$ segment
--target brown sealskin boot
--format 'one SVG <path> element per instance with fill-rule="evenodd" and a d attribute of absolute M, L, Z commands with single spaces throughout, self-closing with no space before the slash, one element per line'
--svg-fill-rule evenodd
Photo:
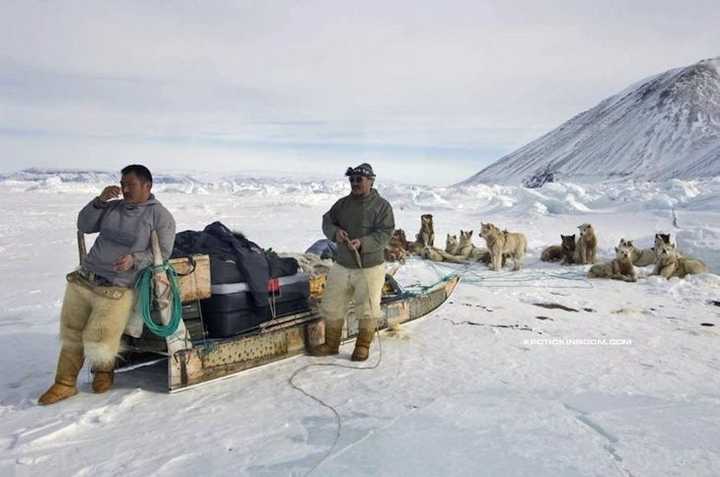
<path fill-rule="evenodd" d="M 341 340 L 343 325 L 343 321 L 325 321 L 325 343 L 322 344 L 315 347 L 310 350 L 310 354 L 313 356 L 322 356 L 337 355 L 339 352 L 339 348 Z"/>
<path fill-rule="evenodd" d="M 97 368 L 92 371 L 94 375 L 92 385 L 93 392 L 98 394 L 107 392 L 112 386 L 114 382 L 114 371 L 112 366 L 108 368 Z"/>
<path fill-rule="evenodd" d="M 62 349 L 59 356 L 56 374 L 55 383 L 38 399 L 38 403 L 42 405 L 49 405 L 76 395 L 78 392 L 76 385 L 77 377 L 83 365 L 84 359 L 82 351 Z"/>
<path fill-rule="evenodd" d="M 359 328 L 358 335 L 356 339 L 355 347 L 351 359 L 353 361 L 364 361 L 368 359 L 370 345 L 373 339 L 375 331 L 375 324 L 374 320 L 363 319 L 359 321 Z"/>

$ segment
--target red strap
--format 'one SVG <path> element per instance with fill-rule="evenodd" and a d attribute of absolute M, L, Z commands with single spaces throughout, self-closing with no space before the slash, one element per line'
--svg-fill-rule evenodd
<path fill-rule="evenodd" d="M 280 291 L 280 286 L 279 279 L 277 278 L 271 278 L 268 282 L 267 286 L 268 290 L 268 292 L 272 293 L 276 293 Z"/>

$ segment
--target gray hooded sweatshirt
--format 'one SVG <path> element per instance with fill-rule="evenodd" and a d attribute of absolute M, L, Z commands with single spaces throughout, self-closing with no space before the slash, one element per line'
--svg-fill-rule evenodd
<path fill-rule="evenodd" d="M 96 197 L 79 212 L 77 224 L 78 230 L 87 234 L 100 232 L 97 238 L 83 263 L 83 268 L 110 281 L 113 285 L 123 287 L 133 287 L 139 271 L 153 263 L 151 240 L 151 230 L 157 230 L 161 251 L 164 260 L 168 259 L 171 254 L 174 242 L 176 225 L 173 216 L 152 194 L 148 201 L 138 204 L 131 204 L 122 199 L 105 202 Z M 113 263 L 119 258 L 132 253 L 135 261 L 134 267 L 125 272 L 113 271 Z"/>

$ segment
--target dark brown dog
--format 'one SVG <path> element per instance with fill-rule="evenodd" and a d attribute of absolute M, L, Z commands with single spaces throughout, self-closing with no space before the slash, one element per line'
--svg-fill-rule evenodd
<path fill-rule="evenodd" d="M 575 234 L 565 236 L 567 235 L 561 235 L 562 245 L 561 244 L 562 249 L 563 257 L 560 264 L 568 265 L 577 263 L 575 259 L 576 253 L 576 241 Z"/>
<path fill-rule="evenodd" d="M 434 235 L 433 216 L 430 214 L 425 214 L 421 216 L 421 226 L 420 230 L 416 236 L 416 241 L 409 244 L 409 250 L 415 254 L 421 254 L 424 249 L 434 247 Z"/>

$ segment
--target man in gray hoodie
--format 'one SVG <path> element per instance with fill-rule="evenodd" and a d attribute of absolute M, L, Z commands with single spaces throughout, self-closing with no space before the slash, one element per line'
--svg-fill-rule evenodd
<path fill-rule="evenodd" d="M 134 283 L 140 271 L 153 263 L 151 243 L 151 230 L 157 232 L 164 261 L 170 257 L 175 237 L 175 221 L 167 209 L 151 194 L 152 176 L 149 170 L 141 165 L 131 165 L 122 169 L 121 186 L 110 185 L 80 211 L 77 222 L 78 230 L 86 234 L 100 233 L 78 271 L 69 274 L 60 320 L 61 350 L 57 367 L 55 382 L 39 399 L 39 404 L 51 404 L 77 394 L 76 380 L 86 357 L 91 364 L 94 375 L 92 386 L 94 393 L 106 392 L 112 386 L 114 362 L 119 349 L 121 337 L 135 304 Z"/>

